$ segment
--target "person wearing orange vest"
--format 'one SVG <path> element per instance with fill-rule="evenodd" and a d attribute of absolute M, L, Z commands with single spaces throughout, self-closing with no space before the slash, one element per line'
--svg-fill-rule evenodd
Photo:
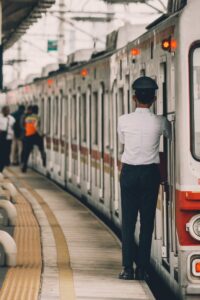
<path fill-rule="evenodd" d="M 46 154 L 44 150 L 43 137 L 38 133 L 39 127 L 39 126 L 38 106 L 33 104 L 32 110 L 32 114 L 28 115 L 24 120 L 24 127 L 25 131 L 24 142 L 23 157 L 23 161 L 22 172 L 26 172 L 27 170 L 27 165 L 29 157 L 34 145 L 36 145 L 39 149 L 41 156 L 43 164 L 43 166 L 46 166 Z"/>

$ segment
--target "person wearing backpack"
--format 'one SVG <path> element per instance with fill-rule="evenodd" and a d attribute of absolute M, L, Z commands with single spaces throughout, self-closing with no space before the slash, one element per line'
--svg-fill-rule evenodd
<path fill-rule="evenodd" d="M 22 145 L 22 141 L 24 133 L 24 130 L 22 122 L 24 115 L 25 110 L 25 106 L 23 105 L 19 105 L 18 110 L 11 114 L 15 118 L 15 122 L 13 128 L 14 132 L 14 136 L 12 144 L 11 155 L 11 161 L 13 165 L 19 165 L 21 162 Z"/>
<path fill-rule="evenodd" d="M 38 106 L 33 104 L 32 109 L 32 114 L 28 115 L 24 120 L 24 126 L 25 130 L 24 143 L 23 155 L 22 170 L 25 173 L 27 171 L 27 167 L 28 161 L 30 154 L 32 151 L 34 146 L 37 146 L 39 150 L 41 155 L 42 161 L 44 168 L 46 165 L 46 154 L 44 150 L 44 147 L 43 138 L 39 133 L 39 127 L 40 119 L 38 115 Z"/>

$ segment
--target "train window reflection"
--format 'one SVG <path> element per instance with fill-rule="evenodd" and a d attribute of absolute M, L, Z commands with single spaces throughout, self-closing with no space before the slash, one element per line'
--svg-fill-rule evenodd
<path fill-rule="evenodd" d="M 192 51 L 192 59 L 190 60 L 192 65 L 192 68 L 190 73 L 192 78 L 191 79 L 191 102 L 192 112 L 191 110 L 192 116 L 192 140 L 192 153 L 196 159 L 200 160 L 200 117 L 199 119 L 200 111 L 200 44 L 199 46 L 194 48 Z"/>

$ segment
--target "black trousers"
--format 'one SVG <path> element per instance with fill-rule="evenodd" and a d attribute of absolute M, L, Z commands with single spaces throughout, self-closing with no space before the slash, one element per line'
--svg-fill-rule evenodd
<path fill-rule="evenodd" d="M 9 166 L 10 164 L 10 158 L 11 148 L 12 140 L 4 140 L 0 141 L 0 172 L 2 172 L 5 166 Z"/>
<path fill-rule="evenodd" d="M 22 158 L 23 166 L 26 170 L 28 161 L 31 151 L 32 151 L 34 146 L 36 145 L 39 149 L 41 156 L 43 159 L 44 151 L 44 147 L 43 138 L 37 133 L 31 136 L 25 137 L 24 138 L 23 143 Z"/>
<path fill-rule="evenodd" d="M 123 164 L 123 165 L 120 177 L 121 193 L 122 221 L 122 263 L 124 267 L 133 267 L 133 260 L 136 260 L 138 267 L 144 268 L 148 268 L 150 257 L 151 245 L 154 222 L 160 179 L 159 169 L 157 164 L 145 165 L 131 165 Z M 140 226 L 139 247 L 137 257 L 134 248 L 134 236 L 135 226 L 137 219 L 138 211 L 140 214 Z"/>

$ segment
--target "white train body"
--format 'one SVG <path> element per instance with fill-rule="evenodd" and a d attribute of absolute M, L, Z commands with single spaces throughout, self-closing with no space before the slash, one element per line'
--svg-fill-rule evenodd
<path fill-rule="evenodd" d="M 72 65 L 65 71 L 55 72 L 48 77 L 41 79 L 12 91 L 7 94 L 9 104 L 13 105 L 17 103 L 36 104 L 40 105 L 40 111 L 47 155 L 47 168 L 43 169 L 38 153 L 35 151 L 31 162 L 34 167 L 82 198 L 112 221 L 116 226 L 120 227 L 120 192 L 119 185 L 120 159 L 123 149 L 118 140 L 117 133 L 117 120 L 119 115 L 130 112 L 134 110 L 131 92 L 131 82 L 143 74 L 156 79 L 159 87 L 156 103 L 152 109 L 159 115 L 165 115 L 172 124 L 173 136 L 171 143 L 162 138 L 160 146 L 162 182 L 160 189 L 155 222 L 155 228 L 153 237 L 151 261 L 155 268 L 177 294 L 183 299 L 200 299 L 200 141 L 200 37 L 199 0 L 182 1 L 171 1 L 171 14 L 152 24 L 144 34 L 120 49 L 107 52 L 92 58 L 86 62 Z M 164 42 L 169 42 L 171 46 L 170 51 L 163 50 Z M 116 38 L 113 33 L 109 38 L 111 42 Z M 139 224 L 137 226 L 136 241 L 138 238 Z"/>

